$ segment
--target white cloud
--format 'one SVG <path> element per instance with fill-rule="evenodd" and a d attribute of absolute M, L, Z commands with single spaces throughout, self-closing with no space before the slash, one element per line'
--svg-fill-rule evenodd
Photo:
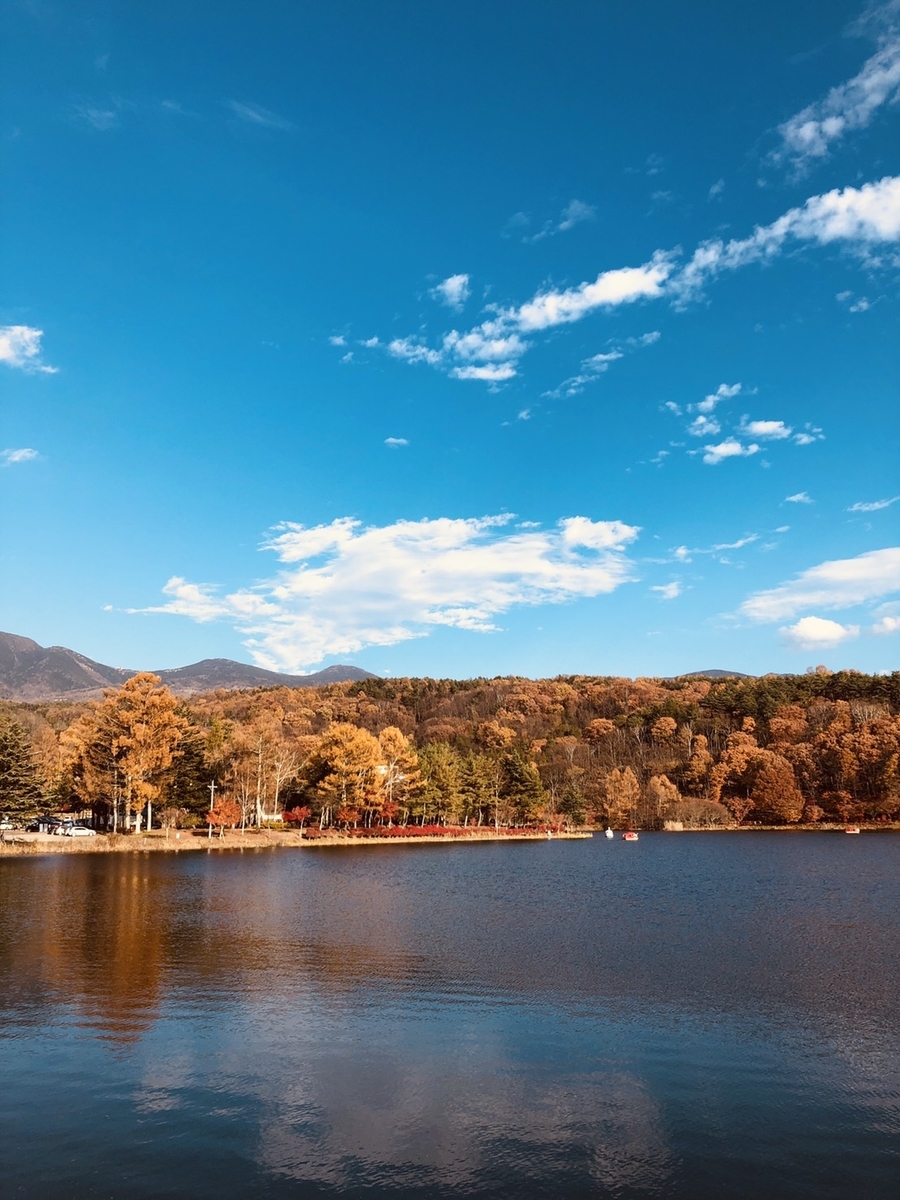
<path fill-rule="evenodd" d="M 39 457 L 38 451 L 31 448 L 11 448 L 0 451 L 0 465 L 6 467 L 12 465 L 31 461 Z"/>
<path fill-rule="evenodd" d="M 715 465 L 727 459 L 738 457 L 747 457 L 756 454 L 760 448 L 756 443 L 745 445 L 732 437 L 717 444 L 704 446 L 703 462 L 710 465 Z"/>
<path fill-rule="evenodd" d="M 729 560 L 721 556 L 722 552 L 741 549 L 759 541 L 759 533 L 747 534 L 731 543 L 720 543 L 707 547 L 698 547 L 690 548 L 684 544 L 670 550 L 673 560 L 684 563 L 691 562 L 694 555 L 710 555 L 723 564 L 728 564 Z"/>
<path fill-rule="evenodd" d="M 342 335 L 333 335 L 328 338 L 330 345 L 337 347 L 342 347 L 346 345 L 346 338 Z"/>
<path fill-rule="evenodd" d="M 730 550 L 740 549 L 759 540 L 759 534 L 750 534 L 743 537 L 732 543 L 725 543 L 717 544 L 712 547 L 712 552 L 718 552 Z"/>
<path fill-rule="evenodd" d="M 900 499 L 900 495 L 891 498 L 870 502 L 856 502 L 847 509 L 848 512 L 868 513 L 882 510 L 891 506 Z"/>
<path fill-rule="evenodd" d="M 806 616 L 797 621 L 794 625 L 783 627 L 779 631 L 786 642 L 796 649 L 806 650 L 820 648 L 832 648 L 847 640 L 857 637 L 859 633 L 859 627 L 854 625 L 845 626 L 835 621 L 815 616 Z"/>
<path fill-rule="evenodd" d="M 118 108 L 102 108 L 98 106 L 84 105 L 76 107 L 75 114 L 79 120 L 99 131 L 107 131 L 117 126 L 119 119 Z"/>
<path fill-rule="evenodd" d="M 667 584 L 653 586 L 650 590 L 658 594 L 661 600 L 669 601 L 678 598 L 682 593 L 682 586 L 679 581 L 674 581 Z"/>
<path fill-rule="evenodd" d="M 562 212 L 558 228 L 559 232 L 565 232 L 582 222 L 592 220 L 596 217 L 596 207 L 576 199 L 572 199 Z"/>
<path fill-rule="evenodd" d="M 259 105 L 232 100 L 228 102 L 228 106 L 237 118 L 248 125 L 284 131 L 290 131 L 294 129 L 293 123 Z"/>
<path fill-rule="evenodd" d="M 541 394 L 546 397 L 557 399 L 564 396 L 571 397 L 580 394 L 586 385 L 595 381 L 602 374 L 606 372 L 611 364 L 625 357 L 625 352 L 654 345 L 661 336 L 657 330 L 640 336 L 627 338 L 622 344 L 624 349 L 616 348 L 610 351 L 598 353 L 582 360 L 580 373 L 565 380 L 555 388 Z"/>
<path fill-rule="evenodd" d="M 661 334 L 660 330 L 651 330 L 644 334 L 636 337 L 630 337 L 625 339 L 625 344 L 630 347 L 645 347 L 653 345 L 661 339 Z"/>
<path fill-rule="evenodd" d="M 563 210 L 558 221 L 547 220 L 538 232 L 530 235 L 523 235 L 522 240 L 527 243 L 533 243 L 569 230 L 583 222 L 596 218 L 596 207 L 574 198 Z M 507 223 L 507 237 L 510 232 L 527 228 L 530 222 L 526 215 L 519 213 Z"/>
<path fill-rule="evenodd" d="M 789 210 L 770 225 L 757 227 L 749 237 L 730 241 L 714 240 L 701 244 L 683 267 L 678 268 L 676 252 L 658 250 L 641 266 L 604 270 L 596 278 L 565 289 L 546 288 L 519 306 L 493 307 L 491 316 L 466 334 L 453 330 L 444 335 L 440 349 L 429 347 L 420 337 L 397 337 L 387 345 L 391 354 L 410 363 L 426 363 L 461 379 L 481 378 L 477 373 L 458 369 L 460 359 L 474 365 L 502 360 L 506 379 L 517 373 L 514 364 L 531 346 L 526 337 L 581 320 L 591 314 L 642 301 L 668 298 L 681 308 L 719 274 L 779 256 L 789 239 L 826 245 L 841 240 L 865 255 L 875 244 L 900 241 L 900 176 L 810 197 L 803 206 Z M 710 413 L 720 400 L 739 393 L 741 384 L 725 384 L 697 405 L 697 411 Z M 798 444 L 808 444 L 812 434 L 794 436 Z M 490 382 L 498 381 L 494 372 L 485 372 L 483 377 Z M 508 344 L 509 351 L 501 358 L 501 345 Z"/>
<path fill-rule="evenodd" d="M 362 341 L 361 345 L 366 348 L 376 348 L 381 344 L 380 340 L 376 335 Z"/>
<path fill-rule="evenodd" d="M 495 383 L 507 381 L 516 375 L 516 367 L 511 363 L 472 365 L 453 368 L 450 373 L 452 377 L 461 380 L 474 380 Z"/>
<path fill-rule="evenodd" d="M 725 187 L 725 180 L 721 178 L 710 186 L 708 193 L 708 198 L 713 199 L 717 198 L 723 194 Z"/>
<path fill-rule="evenodd" d="M 51 374 L 57 373 L 58 369 L 41 363 L 41 342 L 43 330 L 23 325 L 0 326 L 0 361 L 14 368 Z"/>
<path fill-rule="evenodd" d="M 721 431 L 721 427 L 719 423 L 715 418 L 700 414 L 687 426 L 687 432 L 693 436 L 700 437 L 715 436 Z"/>
<path fill-rule="evenodd" d="M 785 497 L 785 502 L 805 504 L 812 504 L 814 502 L 807 492 L 803 491 Z"/>
<path fill-rule="evenodd" d="M 489 320 L 467 333 L 462 334 L 452 329 L 443 339 L 442 351 L 446 357 L 454 356 L 467 362 L 478 361 L 506 361 L 513 360 L 521 356 L 528 347 L 516 333 L 510 333 L 497 321 Z"/>
<path fill-rule="evenodd" d="M 672 256 L 664 252 L 657 252 L 650 261 L 639 267 L 620 268 L 603 272 L 594 280 L 563 291 L 552 290 L 540 292 L 517 309 L 503 311 L 502 317 L 522 332 L 534 332 L 577 321 L 593 311 L 660 297 L 673 268 Z"/>
<path fill-rule="evenodd" d="M 775 258 L 789 239 L 812 242 L 824 245 L 839 241 L 846 241 L 865 251 L 872 245 L 900 240 L 900 177 L 885 177 L 879 181 L 866 184 L 859 188 L 847 187 L 809 198 L 803 206 L 789 210 L 770 225 L 757 227 L 747 239 L 713 240 L 701 244 L 685 267 L 671 281 L 670 290 L 684 301 L 700 293 L 704 285 L 720 272 Z"/>
<path fill-rule="evenodd" d="M 410 337 L 394 339 L 388 343 L 388 352 L 393 356 L 412 363 L 426 362 L 430 365 L 438 365 L 441 361 L 441 353 Z"/>
<path fill-rule="evenodd" d="M 471 294 L 469 274 L 455 274 L 445 279 L 430 291 L 430 295 L 441 303 L 457 311 L 461 310 Z"/>
<path fill-rule="evenodd" d="M 725 399 L 731 398 L 741 393 L 742 389 L 742 383 L 730 384 L 721 383 L 714 393 L 706 395 L 703 400 L 697 403 L 696 408 L 700 413 L 708 413 L 713 411 L 718 403 Z"/>
<path fill-rule="evenodd" d="M 427 635 L 438 626 L 488 633 L 496 629 L 495 618 L 515 606 L 557 603 L 608 593 L 636 578 L 636 568 L 625 552 L 640 530 L 623 522 L 574 517 L 560 521 L 554 530 L 509 530 L 512 514 L 484 518 L 401 521 L 378 529 L 346 517 L 312 529 L 289 523 L 278 526 L 262 547 L 275 553 L 282 567 L 274 579 L 219 597 L 215 588 L 175 577 L 165 585 L 166 604 L 138 611 L 181 615 L 200 622 L 221 619 L 230 621 L 245 635 L 255 662 L 276 670 L 299 671 L 322 661 L 326 656 L 352 654 L 368 646 L 384 646 Z"/>
<path fill-rule="evenodd" d="M 802 573 L 794 579 L 772 589 L 761 591 L 750 597 L 741 605 L 740 612 L 755 621 L 774 621 L 794 616 L 805 609 L 816 608 L 837 609 L 854 606 L 900 591 L 900 546 L 862 553 L 855 558 L 827 561 Z"/>
<path fill-rule="evenodd" d="M 882 106 L 896 102 L 900 94 L 900 36 L 895 21 L 891 20 L 881 38 L 879 49 L 864 64 L 856 76 L 830 90 L 825 97 L 809 105 L 779 127 L 782 143 L 772 157 L 777 161 L 789 160 L 799 171 L 827 157 L 832 148 L 849 132 L 866 128 Z M 896 5 L 883 5 L 882 12 L 887 14 L 891 8 L 896 13 Z"/>
<path fill-rule="evenodd" d="M 872 633 L 879 635 L 886 635 L 900 631 L 900 616 L 885 615 L 871 628 Z"/>
<path fill-rule="evenodd" d="M 789 438 L 792 433 L 792 429 L 779 420 L 759 420 L 749 421 L 745 419 L 741 426 L 742 432 L 751 437 L 757 437 L 764 440 L 781 440 Z"/>
<path fill-rule="evenodd" d="M 385 445 L 393 449 L 405 447 L 409 445 L 408 439 L 404 438 L 389 437 L 384 440 Z"/>

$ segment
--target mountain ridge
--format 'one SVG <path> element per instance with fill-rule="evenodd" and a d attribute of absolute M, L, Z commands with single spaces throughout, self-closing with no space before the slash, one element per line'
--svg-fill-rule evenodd
<path fill-rule="evenodd" d="M 20 635 L 0 632 L 0 699 L 28 702 L 55 700 L 84 700 L 100 698 L 104 688 L 119 686 L 138 671 L 104 665 L 64 646 L 44 647 L 32 639 Z M 347 665 L 336 665 L 306 676 L 286 675 L 227 659 L 203 659 L 182 667 L 152 671 L 178 696 L 213 690 L 284 686 L 297 688 L 321 686 L 331 683 L 361 680 L 378 677 L 362 669 Z"/>

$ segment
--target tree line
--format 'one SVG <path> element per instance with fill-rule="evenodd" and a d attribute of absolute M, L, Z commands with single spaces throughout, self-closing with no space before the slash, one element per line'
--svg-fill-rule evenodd
<path fill-rule="evenodd" d="M 279 688 L 213 692 L 179 700 L 154 675 L 140 673 L 96 703 L 0 704 L 0 814 L 23 817 L 44 808 L 90 813 L 97 828 L 137 832 L 151 825 L 190 827 L 292 825 L 312 835 L 329 828 L 368 831 L 428 826 L 627 825 L 651 829 L 675 820 L 687 827 L 895 819 L 900 814 L 900 677 L 817 670 L 803 675 L 721 680 L 566 677 L 537 681 L 515 678 L 469 680 L 377 679 L 310 689 Z"/>

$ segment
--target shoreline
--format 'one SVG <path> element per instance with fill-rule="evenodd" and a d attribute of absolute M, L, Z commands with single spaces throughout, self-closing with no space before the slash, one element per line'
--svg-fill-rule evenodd
<path fill-rule="evenodd" d="M 323 847 L 406 846 L 421 844 L 465 844 L 501 841 L 587 840 L 593 836 L 593 831 L 576 831 L 555 834 L 549 839 L 546 833 L 526 831 L 475 831 L 462 834 L 407 836 L 375 836 L 361 837 L 337 833 L 307 838 L 295 832 L 264 830 L 247 832 L 229 831 L 221 838 L 216 834 L 210 839 L 205 832 L 184 831 L 167 837 L 160 830 L 138 835 L 99 834 L 91 838 L 70 838 L 47 834 L 13 832 L 0 841 L 0 857 L 36 856 L 43 854 L 163 852 L 174 853 L 221 850 L 303 849 Z"/>
<path fill-rule="evenodd" d="M 89 853 L 176 853 L 205 851 L 328 848 L 352 848 L 370 846 L 413 846 L 421 844 L 461 845 L 486 842 L 579 841 L 603 836 L 604 830 L 599 829 L 554 833 L 549 839 L 546 832 L 481 830 L 443 835 L 359 837 L 342 833 L 334 833 L 308 838 L 291 831 L 228 831 L 222 839 L 215 835 L 210 839 L 205 832 L 181 831 L 166 837 L 162 830 L 138 835 L 99 834 L 92 838 L 73 839 L 46 834 L 18 832 L 7 834 L 0 842 L 0 857 L 31 857 L 41 855 Z M 808 833 L 839 833 L 845 830 L 845 824 L 774 826 L 732 826 L 698 829 L 638 831 L 644 833 L 690 834 L 705 833 Z M 893 822 L 889 824 L 863 824 L 858 827 L 864 833 L 899 832 L 900 824 Z M 616 840 L 621 839 L 622 830 L 616 830 Z"/>

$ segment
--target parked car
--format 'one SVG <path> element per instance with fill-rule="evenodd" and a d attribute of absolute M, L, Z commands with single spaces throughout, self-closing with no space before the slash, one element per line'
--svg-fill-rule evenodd
<path fill-rule="evenodd" d="M 0 831 L 7 831 L 16 829 L 18 827 L 10 820 L 3 817 L 0 821 Z"/>
<path fill-rule="evenodd" d="M 96 831 L 85 826 L 72 824 L 64 826 L 57 832 L 64 836 L 77 837 L 96 836 Z"/>
<path fill-rule="evenodd" d="M 28 824 L 26 828 L 28 832 L 38 832 L 53 833 L 61 823 L 59 819 L 46 816 L 42 816 L 35 819 Z"/>

